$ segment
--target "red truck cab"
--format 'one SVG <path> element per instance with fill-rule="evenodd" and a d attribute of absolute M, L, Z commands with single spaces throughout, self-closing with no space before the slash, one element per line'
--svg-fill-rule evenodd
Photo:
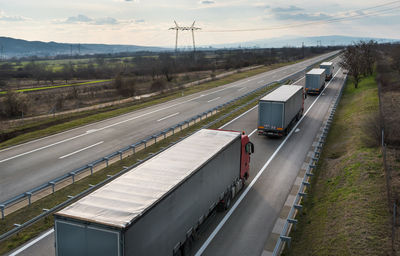
<path fill-rule="evenodd" d="M 254 144 L 250 141 L 248 136 L 243 132 L 242 131 L 241 140 L 241 163 L 240 178 L 244 180 L 247 180 L 249 176 L 250 159 L 250 155 L 255 152 L 254 151 Z"/>

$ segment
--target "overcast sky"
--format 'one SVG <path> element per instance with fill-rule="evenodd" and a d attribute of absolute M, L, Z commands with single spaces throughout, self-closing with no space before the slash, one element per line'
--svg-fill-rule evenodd
<path fill-rule="evenodd" d="M 286 35 L 302 36 L 345 35 L 367 37 L 400 38 L 400 1 L 345 0 L 335 1 L 319 1 L 315 0 L 297 1 L 278 0 L 260 1 L 230 0 L 172 0 L 168 1 L 154 0 L 22 0 L 0 0 L 0 36 L 4 36 L 30 40 L 83 43 L 132 44 L 140 45 L 171 46 L 175 44 L 175 32 L 167 29 L 175 25 L 172 21 L 176 20 L 180 26 L 190 26 L 195 19 L 197 27 L 201 27 L 202 31 L 196 31 L 196 44 L 201 45 L 240 42 L 257 39 L 278 37 Z M 179 34 L 179 45 L 191 45 L 191 35 L 187 30 Z M 315 24 L 316 21 L 333 19 L 331 18 L 345 18 L 340 22 Z M 252 30 L 260 28 L 276 28 L 258 31 L 212 32 L 211 31 L 241 30 L 246 29 Z M 311 25 L 296 26 L 307 22 L 315 22 Z M 375 8 L 365 9 L 387 3 L 393 3 Z"/>

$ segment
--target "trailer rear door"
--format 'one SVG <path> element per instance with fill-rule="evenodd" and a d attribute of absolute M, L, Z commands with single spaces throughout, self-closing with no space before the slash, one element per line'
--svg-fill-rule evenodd
<path fill-rule="evenodd" d="M 265 101 L 260 101 L 259 106 L 259 124 L 260 126 L 264 126 L 266 129 L 270 129 L 283 128 L 284 110 L 284 103 L 279 102 Z"/>
<path fill-rule="evenodd" d="M 82 252 L 85 252 L 84 255 L 113 256 L 120 256 L 120 234 L 118 231 L 108 230 L 92 226 L 76 223 L 67 222 L 67 221 L 56 220 L 55 224 L 56 242 L 56 255 L 59 256 L 82 255 Z"/>

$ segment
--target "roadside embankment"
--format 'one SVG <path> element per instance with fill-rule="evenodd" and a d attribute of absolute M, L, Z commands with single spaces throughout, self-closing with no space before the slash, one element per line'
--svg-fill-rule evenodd
<path fill-rule="evenodd" d="M 290 248 L 286 248 L 283 255 L 389 255 L 391 251 L 391 217 L 389 211 L 386 190 L 385 176 L 379 138 L 375 130 L 379 125 L 379 118 L 375 118 L 379 111 L 378 88 L 373 75 L 362 80 L 357 90 L 351 81 L 348 81 L 325 145 L 309 191 L 300 214 L 297 229 L 291 234 L 292 240 Z"/>

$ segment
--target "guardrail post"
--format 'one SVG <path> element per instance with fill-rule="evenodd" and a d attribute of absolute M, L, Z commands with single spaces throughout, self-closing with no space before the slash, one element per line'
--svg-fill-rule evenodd
<path fill-rule="evenodd" d="M 55 192 L 55 184 L 57 184 L 53 181 L 49 182 L 50 185 L 52 185 L 52 194 L 56 193 Z"/>
<path fill-rule="evenodd" d="M 108 157 L 105 157 L 102 159 L 106 161 L 106 166 L 107 168 L 109 164 L 109 160 Z"/>
<path fill-rule="evenodd" d="M 133 154 L 135 154 L 135 146 L 134 145 L 130 145 L 131 149 L 132 147 Z"/>
<path fill-rule="evenodd" d="M 70 172 L 70 174 L 72 178 L 72 182 L 74 185 L 75 177 L 75 173 L 74 172 Z"/>
<path fill-rule="evenodd" d="M 142 140 L 142 142 L 144 145 L 144 149 L 146 149 L 147 143 L 147 141 L 146 140 Z"/>
<path fill-rule="evenodd" d="M 91 175 L 93 175 L 93 164 L 89 164 L 88 166 L 90 169 Z"/>
<path fill-rule="evenodd" d="M 30 207 L 31 204 L 31 199 L 32 193 L 31 192 L 27 192 L 24 194 L 28 196 L 28 203 Z"/>
<path fill-rule="evenodd" d="M 118 151 L 118 152 L 120 156 L 120 160 L 122 160 L 122 156 L 123 152 L 122 151 Z"/>
<path fill-rule="evenodd" d="M 289 248 L 291 245 L 291 237 L 285 236 L 280 236 L 280 239 L 288 244 Z"/>
<path fill-rule="evenodd" d="M 1 217 L 2 221 L 5 217 L 4 210 L 5 209 L 5 205 L 0 205 Z"/>

